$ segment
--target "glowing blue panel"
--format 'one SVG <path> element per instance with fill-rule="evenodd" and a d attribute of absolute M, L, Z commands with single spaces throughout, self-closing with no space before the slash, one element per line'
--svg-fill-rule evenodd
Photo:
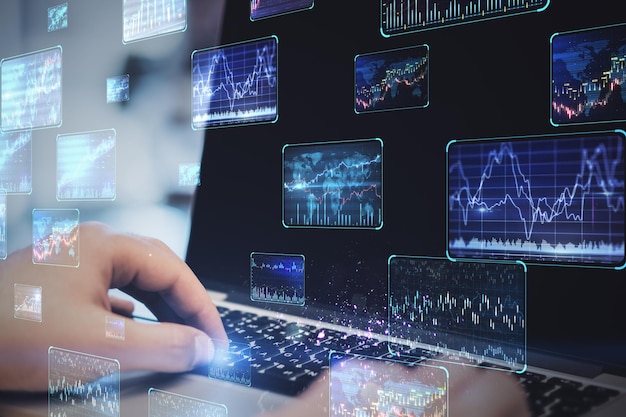
<path fill-rule="evenodd" d="M 389 260 L 389 337 L 435 346 L 443 355 L 460 355 L 475 365 L 479 365 L 486 359 L 494 359 L 516 371 L 524 370 L 526 362 L 526 267 L 520 263 L 479 262 L 475 261 L 452 261 L 446 258 L 392 256 Z"/>
<path fill-rule="evenodd" d="M 249 344 L 230 341 L 227 350 L 217 349 L 214 358 L 209 365 L 209 377 L 216 379 L 232 382 L 247 386 L 251 386 L 251 348 Z"/>
<path fill-rule="evenodd" d="M 125 102 L 130 100 L 130 76 L 127 74 L 121 75 L 107 78 L 106 83 L 106 99 L 107 103 Z"/>
<path fill-rule="evenodd" d="M 622 85 L 626 77 L 626 24 L 616 25 L 554 34 L 551 39 L 551 73 L 552 79 L 551 102 L 551 124 L 561 125 L 621 121 L 626 120 L 626 111 L 625 94 L 622 90 Z"/>
<path fill-rule="evenodd" d="M 79 213 L 77 209 L 34 209 L 32 213 L 32 233 L 33 237 L 32 242 L 32 257 L 33 263 L 62 266 L 79 267 Z"/>
<path fill-rule="evenodd" d="M 564 135 L 474 140 L 451 142 L 448 147 L 448 250 L 451 257 L 503 259 L 519 259 L 529 263 L 556 263 L 566 265 L 579 265 L 613 267 L 624 265 L 624 131 Z"/>
<path fill-rule="evenodd" d="M 427 106 L 429 102 L 429 79 L 428 75 L 429 61 L 429 50 L 427 45 L 411 47 L 355 56 L 355 98 L 354 109 L 356 113 L 360 113 L 410 108 L 422 108 Z"/>
<path fill-rule="evenodd" d="M 48 351 L 48 416 L 80 417 L 120 417 L 120 364 L 116 360 L 54 347 L 50 347 Z"/>
<path fill-rule="evenodd" d="M 406 0 L 381 0 L 381 16 L 380 29 L 383 36 L 391 36 L 467 23 L 484 21 L 484 20 L 504 17 L 545 10 L 549 4 L 551 0 Z"/>
<path fill-rule="evenodd" d="M 0 189 L 4 189 L 9 194 L 30 194 L 32 191 L 32 132 L 28 130 L 26 131 L 7 133 L 0 133 Z"/>
<path fill-rule="evenodd" d="M 153 388 L 148 390 L 148 400 L 149 408 L 148 417 L 173 417 L 194 416 L 217 417 L 228 417 L 228 411 L 225 405 L 211 402 L 165 391 Z"/>
<path fill-rule="evenodd" d="M 192 52 L 192 128 L 198 129 L 248 124 L 273 122 L 277 120 L 277 52 L 278 38 L 271 37 Z"/>
<path fill-rule="evenodd" d="M 58 30 L 63 29 L 68 27 L 68 3 L 64 3 L 48 8 L 48 32 L 52 32 Z"/>
<path fill-rule="evenodd" d="M 6 193 L 4 189 L 0 189 L 0 260 L 6 259 L 7 255 L 7 237 L 6 233 L 7 225 L 7 202 Z"/>
<path fill-rule="evenodd" d="M 180 163 L 179 166 L 179 186 L 200 186 L 200 163 Z"/>
<path fill-rule="evenodd" d="M 256 20 L 281 15 L 297 11 L 305 10 L 313 8 L 314 4 L 314 0 L 250 0 L 250 20 Z"/>
<path fill-rule="evenodd" d="M 116 160 L 115 156 L 116 136 L 115 129 L 62 135 L 57 136 L 57 200 L 113 200 L 116 195 Z"/>
<path fill-rule="evenodd" d="M 34 129 L 60 126 L 62 119 L 62 48 L 58 46 L 52 48 L 5 59 L 0 62 L 1 80 L 1 96 L 0 103 L 1 131 L 10 131 Z"/>
<path fill-rule="evenodd" d="M 250 296 L 252 301 L 258 301 L 287 304 L 301 305 L 305 305 L 305 259 L 303 255 L 295 254 L 277 254 L 253 252 L 250 257 L 250 281 L 251 289 Z"/>
<path fill-rule="evenodd" d="M 283 226 L 288 227 L 358 228 L 381 229 L 383 222 L 382 143 L 380 139 L 359 140 L 286 145 L 283 149 Z"/>
<path fill-rule="evenodd" d="M 447 417 L 449 408 L 448 397 L 448 373 L 443 367 L 428 365 L 410 364 L 398 361 L 339 353 L 330 353 L 330 416 L 354 417 L 377 416 L 436 416 Z"/>
<path fill-rule="evenodd" d="M 123 42 L 128 43 L 154 37 L 185 31 L 187 27 L 187 9 L 186 0 L 124 0 L 123 5 Z"/>
<path fill-rule="evenodd" d="M 16 283 L 14 286 L 14 318 L 19 319 L 40 322 L 42 321 L 42 287 Z"/>

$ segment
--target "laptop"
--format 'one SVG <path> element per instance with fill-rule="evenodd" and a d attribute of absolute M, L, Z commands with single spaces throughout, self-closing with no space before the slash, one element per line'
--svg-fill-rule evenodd
<path fill-rule="evenodd" d="M 219 308 L 232 343 L 223 367 L 215 363 L 187 375 L 122 374 L 120 385 L 120 415 L 145 415 L 169 402 L 219 415 L 253 415 L 291 403 L 327 370 L 333 383 L 328 404 L 334 415 L 358 415 L 356 409 L 377 403 L 382 411 L 445 413 L 454 408 L 447 395 L 448 369 L 462 362 L 490 372 L 512 373 L 527 391 L 532 415 L 622 416 L 626 407 L 626 332 L 620 305 L 623 274 L 623 154 L 614 146 L 621 189 L 621 227 L 611 231 L 622 239 L 621 256 L 581 258 L 573 260 L 472 247 L 459 250 L 460 217 L 451 218 L 450 152 L 478 143 L 554 141 L 554 145 L 578 138 L 580 132 L 621 137 L 619 120 L 555 130 L 550 123 L 550 36 L 555 32 L 614 23 L 582 2 L 534 2 L 531 8 L 509 16 L 502 13 L 444 26 L 395 25 L 387 12 L 394 9 L 400 19 L 400 1 L 383 1 L 379 4 L 311 2 L 263 19 L 250 19 L 250 6 L 244 2 L 227 3 L 221 48 L 199 46 L 192 56 L 193 78 L 213 54 L 228 49 L 242 57 L 259 54 L 248 69 L 260 82 L 237 91 L 251 96 L 239 103 L 222 88 L 211 92 L 222 99 L 214 112 L 199 112 L 191 127 L 206 130 L 199 185 L 195 191 L 186 259 Z M 7 399 L 1 415 L 46 415 L 47 403 L 32 405 L 30 397 Z M 385 378 L 384 388 L 368 395 L 357 387 L 370 386 L 364 363 L 377 364 L 377 377 Z M 386 64 L 394 67 L 388 92 L 375 83 L 355 91 L 354 85 L 367 85 Z M 420 379 L 405 370 L 428 365 L 431 379 Z M 388 100 L 405 92 L 400 84 L 411 85 L 414 97 Z M 416 387 L 423 402 L 411 399 L 407 387 Z M 523 41 L 494 42 L 494 33 Z M 363 57 L 369 67 L 356 71 Z M 394 393 L 396 401 L 379 393 Z M 207 105 L 197 97 L 191 104 Z M 461 323 L 460 308 L 467 318 Z"/>

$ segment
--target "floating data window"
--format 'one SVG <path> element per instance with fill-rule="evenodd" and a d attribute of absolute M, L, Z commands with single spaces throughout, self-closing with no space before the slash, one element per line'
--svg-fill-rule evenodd
<path fill-rule="evenodd" d="M 448 416 L 448 390 L 449 378 L 447 370 L 443 367 L 424 364 L 410 364 L 399 361 L 335 352 L 330 354 L 330 395 L 329 402 L 330 416 L 354 417 L 367 416 Z"/>
<path fill-rule="evenodd" d="M 381 34 L 386 37 L 462 24 L 482 21 L 534 12 L 541 12 L 548 7 L 550 0 L 472 0 L 468 1 L 452 0 L 416 0 L 412 1 L 400 0 L 381 0 L 381 19 L 380 26 Z"/>
<path fill-rule="evenodd" d="M 294 12 L 312 9 L 314 6 L 314 0 L 250 0 L 250 18 L 252 21 L 277 16 Z"/>
<path fill-rule="evenodd" d="M 81 417 L 87 416 L 96 417 L 120 417 L 120 363 L 116 360 L 50 346 L 48 350 L 48 416 Z"/>
<path fill-rule="evenodd" d="M 14 318 L 19 319 L 38 322 L 42 322 L 42 287 L 15 283 L 14 286 Z"/>
<path fill-rule="evenodd" d="M 149 408 L 148 417 L 171 417 L 194 416 L 219 417 L 228 417 L 228 411 L 225 405 L 211 402 L 191 397 L 173 393 L 153 388 L 148 389 L 148 406 Z"/>
<path fill-rule="evenodd" d="M 447 148 L 447 183 L 448 191 L 447 228 L 447 246 L 451 258 L 520 259 L 527 263 L 548 263 L 573 266 L 622 267 L 625 261 L 624 236 L 624 131 L 601 132 L 476 140 L 452 141 Z"/>
<path fill-rule="evenodd" d="M 7 225 L 7 195 L 5 190 L 0 188 L 0 260 L 6 259 L 8 250 L 7 247 L 7 237 L 6 233 Z"/>
<path fill-rule="evenodd" d="M 58 46 L 52 48 L 0 60 L 1 88 L 2 94 L 0 99 L 1 129 L 3 132 L 54 127 L 60 126 L 62 121 L 62 48 Z"/>
<path fill-rule="evenodd" d="M 381 139 L 366 139 L 362 140 L 285 145 L 283 149 L 283 226 L 288 227 L 325 228 L 350 228 L 381 229 L 383 224 L 382 143 Z"/>
<path fill-rule="evenodd" d="M 479 365 L 485 362 L 502 365 L 514 371 L 524 371 L 526 363 L 526 266 L 521 263 L 462 261 L 452 261 L 447 258 L 437 258 L 398 256 L 389 257 L 388 267 L 389 283 L 389 336 L 410 342 L 426 344 L 442 354 L 440 360 L 444 361 L 448 358 L 459 358 L 473 365 Z"/>
<path fill-rule="evenodd" d="M 268 302 L 303 306 L 305 303 L 305 259 L 304 255 L 296 254 L 282 254 L 253 252 L 250 256 L 250 297 L 252 301 Z"/>
<path fill-rule="evenodd" d="M 357 114 L 378 111 L 426 107 L 429 103 L 429 49 L 427 45 L 422 45 L 411 47 L 359 55 L 354 58 L 355 78 L 355 96 L 354 109 Z"/>
<path fill-rule="evenodd" d="M 123 43 L 128 43 L 170 34 L 185 31 L 187 27 L 187 7 L 186 0 L 124 0 L 123 5 Z"/>
<path fill-rule="evenodd" d="M 244 343 L 230 341 L 227 349 L 217 349 L 213 359 L 209 365 L 209 377 L 239 384 L 247 386 L 251 386 L 251 345 Z"/>
<path fill-rule="evenodd" d="M 48 8 L 48 24 L 47 28 L 48 32 L 51 32 L 66 28 L 68 27 L 68 3 L 64 3 L 54 6 Z"/>
<path fill-rule="evenodd" d="M 113 128 L 105 130 L 67 134 L 57 136 L 57 197 L 58 201 L 67 200 L 114 200 L 116 196 L 116 132 Z"/>
<path fill-rule="evenodd" d="M 196 51 L 192 52 L 192 128 L 201 129 L 247 124 L 270 123 L 278 119 L 277 100 L 277 55 L 278 37 L 270 37 Z"/>
<path fill-rule="evenodd" d="M 123 317 L 105 316 L 105 337 L 109 339 L 113 339 L 123 341 L 125 340 L 125 320 Z"/>
<path fill-rule="evenodd" d="M 626 76 L 626 24 L 615 25 L 554 34 L 551 38 L 551 123 L 556 126 L 589 123 L 626 121 L 626 110 L 625 95 L 621 88 Z"/>
<path fill-rule="evenodd" d="M 7 194 L 30 194 L 32 191 L 32 131 L 26 129 L 25 131 L 5 133 L 0 132 L 0 189 L 4 189 Z"/>
<path fill-rule="evenodd" d="M 200 163 L 180 163 L 178 172 L 179 176 L 179 186 L 183 187 L 196 186 L 200 186 Z"/>
<path fill-rule="evenodd" d="M 78 267 L 79 263 L 79 211 L 76 209 L 34 209 L 32 213 L 32 232 L 33 236 L 32 243 L 32 255 L 33 263 L 40 264 L 74 267 Z"/>
<path fill-rule="evenodd" d="M 130 100 L 130 74 L 118 75 L 120 76 L 108 77 L 106 80 L 106 99 L 107 103 L 114 103 L 125 102 Z"/>

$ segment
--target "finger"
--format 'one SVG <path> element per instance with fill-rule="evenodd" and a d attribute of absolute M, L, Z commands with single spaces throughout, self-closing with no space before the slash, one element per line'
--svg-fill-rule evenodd
<path fill-rule="evenodd" d="M 92 255 L 109 260 L 109 264 L 104 266 L 111 278 L 110 287 L 115 288 L 133 286 L 141 290 L 159 293 L 163 299 L 183 321 L 204 331 L 215 340 L 227 340 L 219 313 L 205 289 L 190 268 L 174 252 L 161 242 L 155 239 L 116 233 L 99 224 L 86 223 L 81 226 L 81 245 L 90 248 L 97 248 Z M 106 244 L 99 240 L 107 240 Z"/>
<path fill-rule="evenodd" d="M 135 307 L 134 303 L 131 301 L 112 296 L 109 296 L 109 300 L 112 312 L 128 317 L 131 317 Z"/>
<path fill-rule="evenodd" d="M 511 373 L 495 370 L 478 368 L 474 366 L 462 364 L 446 364 L 445 366 L 449 373 L 449 389 L 448 393 L 450 417 L 462 416 L 467 417 L 479 416 L 484 417 L 490 416 L 497 417 L 501 416 L 518 417 L 525 417 L 530 416 L 525 394 L 517 379 Z"/>
<path fill-rule="evenodd" d="M 131 320 L 126 320 L 123 341 L 111 341 L 112 352 L 120 363 L 123 370 L 147 370 L 161 372 L 185 372 L 206 364 L 212 359 L 215 353 L 214 343 L 206 333 L 194 327 L 172 323 L 141 323 Z M 123 343 L 123 349 L 118 343 Z"/>

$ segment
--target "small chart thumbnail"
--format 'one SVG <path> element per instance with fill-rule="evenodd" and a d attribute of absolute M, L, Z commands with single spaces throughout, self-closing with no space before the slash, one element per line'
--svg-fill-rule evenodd
<path fill-rule="evenodd" d="M 60 126 L 62 121 L 62 46 L 59 46 L 0 60 L 1 84 L 0 114 L 1 118 L 0 130 L 4 132 L 22 130 L 56 127 Z"/>
<path fill-rule="evenodd" d="M 250 257 L 250 295 L 252 301 L 258 301 L 298 305 L 305 305 L 305 256 L 297 254 L 282 254 L 253 252 Z"/>
<path fill-rule="evenodd" d="M 128 43 L 170 34 L 185 31 L 187 27 L 187 0 L 124 0 L 123 5 L 123 43 Z"/>
<path fill-rule="evenodd" d="M 361 140 L 296 144 L 288 144 L 283 147 L 283 226 L 288 227 L 342 228 L 355 228 L 378 229 L 383 225 L 383 189 L 382 179 L 383 145 L 380 139 Z"/>
<path fill-rule="evenodd" d="M 427 45 L 412 47 L 359 55 L 355 56 L 355 96 L 354 109 L 357 114 L 379 111 L 426 107 L 429 103 L 429 49 Z"/>
<path fill-rule="evenodd" d="M 42 264 L 63 266 L 78 267 L 79 263 L 79 213 L 77 209 L 34 209 L 32 213 L 32 229 L 33 238 L 32 243 L 33 257 L 33 263 Z"/>
<path fill-rule="evenodd" d="M 113 128 L 105 130 L 59 135 L 57 139 L 57 200 L 113 200 L 116 196 L 116 132 Z"/>
<path fill-rule="evenodd" d="M 251 21 L 267 18 L 309 9 L 314 8 L 314 0 L 250 0 L 250 17 Z"/>
<path fill-rule="evenodd" d="M 265 38 L 196 51 L 192 52 L 192 128 L 199 129 L 233 126 L 237 125 L 275 122 L 278 118 L 277 99 L 278 64 L 277 59 L 278 38 L 274 36 Z"/>
<path fill-rule="evenodd" d="M 30 194 L 32 191 L 32 130 L 26 130 L 24 131 L 5 133 L 0 132 L 0 189 L 5 190 L 7 194 Z"/>

